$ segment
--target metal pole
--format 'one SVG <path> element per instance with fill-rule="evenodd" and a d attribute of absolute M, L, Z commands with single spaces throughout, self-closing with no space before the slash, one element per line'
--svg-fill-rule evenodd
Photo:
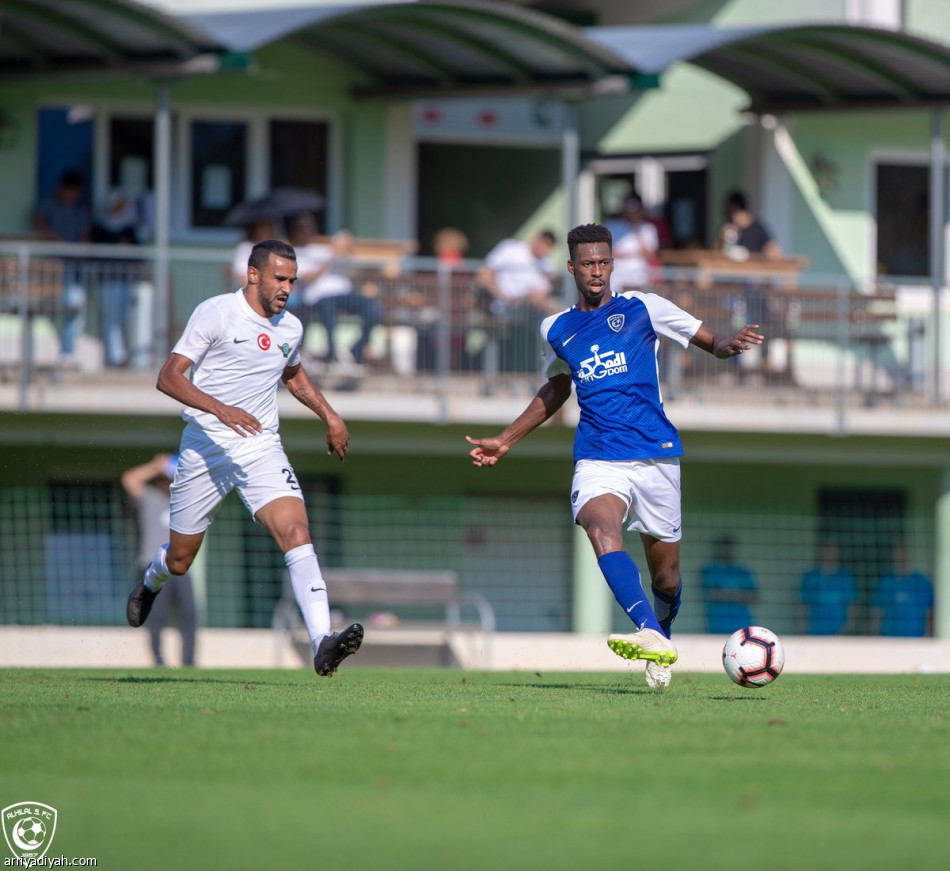
<path fill-rule="evenodd" d="M 562 133 L 561 164 L 561 185 L 564 192 L 566 231 L 571 229 L 577 224 L 578 206 L 578 180 L 580 172 L 580 143 L 577 110 L 574 104 L 563 102 L 564 125 Z M 569 274 L 565 273 L 563 284 L 564 301 L 569 303 L 574 297 L 574 286 Z"/>
<path fill-rule="evenodd" d="M 18 303 L 21 334 L 19 392 L 19 412 L 27 411 L 29 386 L 31 381 L 33 352 L 32 343 L 32 333 L 33 329 L 32 318 L 29 308 L 29 249 L 25 245 L 19 247 L 17 276 L 18 290 Z"/>
<path fill-rule="evenodd" d="M 838 348 L 836 406 L 837 431 L 836 436 L 844 438 L 847 434 L 847 360 L 851 347 L 850 312 L 850 283 L 845 279 L 840 279 L 837 285 L 836 316 L 836 331 Z M 860 363 L 855 357 L 855 382 L 857 385 L 857 374 Z"/>
<path fill-rule="evenodd" d="M 153 314 L 153 350 L 157 359 L 163 358 L 168 350 L 169 274 L 170 211 L 171 196 L 171 122 L 168 87 L 166 81 L 157 84 L 154 124 L 155 135 L 154 139 L 155 247 Z"/>
<path fill-rule="evenodd" d="M 439 412 L 439 420 L 442 425 L 448 423 L 448 399 L 450 391 L 449 377 L 451 362 L 451 334 L 454 326 L 451 322 L 451 295 L 452 273 L 451 265 L 440 263 L 437 269 L 437 297 L 439 316 L 436 328 L 436 371 Z"/>
<path fill-rule="evenodd" d="M 945 174 L 946 152 L 944 140 L 944 120 L 942 109 L 934 109 L 931 115 L 931 167 L 930 190 L 930 269 L 933 292 L 933 400 L 936 407 L 941 404 L 941 365 L 942 361 L 941 344 L 941 297 L 945 274 L 944 251 L 945 215 Z"/>

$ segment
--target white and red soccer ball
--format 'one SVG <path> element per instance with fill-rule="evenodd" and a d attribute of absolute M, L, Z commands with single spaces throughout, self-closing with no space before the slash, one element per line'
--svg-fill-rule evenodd
<path fill-rule="evenodd" d="M 785 653 L 783 645 L 777 635 L 767 628 L 756 626 L 741 629 L 732 634 L 726 642 L 722 653 L 723 665 L 726 672 L 735 683 L 744 687 L 762 687 L 772 682 L 781 674 L 785 661 Z"/>

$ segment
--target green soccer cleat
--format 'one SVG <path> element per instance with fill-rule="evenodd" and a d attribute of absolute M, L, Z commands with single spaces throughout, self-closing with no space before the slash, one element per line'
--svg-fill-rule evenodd
<path fill-rule="evenodd" d="M 672 665 L 678 659 L 678 654 L 672 642 L 660 633 L 654 630 L 646 628 L 632 634 L 616 634 L 609 636 L 607 644 L 612 651 L 623 658 L 631 660 L 644 660 L 665 667 Z"/>

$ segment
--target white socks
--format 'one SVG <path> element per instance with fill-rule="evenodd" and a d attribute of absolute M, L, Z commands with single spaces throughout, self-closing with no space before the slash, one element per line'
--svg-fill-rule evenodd
<path fill-rule="evenodd" d="M 157 593 L 171 574 L 167 567 L 165 559 L 168 547 L 167 543 L 158 549 L 155 556 L 145 572 L 144 577 L 144 584 L 153 592 Z"/>
<path fill-rule="evenodd" d="M 289 571 L 294 594 L 307 628 L 315 656 L 321 640 L 330 633 L 331 624 L 327 592 L 313 544 L 306 544 L 293 549 L 284 554 L 284 559 Z"/>

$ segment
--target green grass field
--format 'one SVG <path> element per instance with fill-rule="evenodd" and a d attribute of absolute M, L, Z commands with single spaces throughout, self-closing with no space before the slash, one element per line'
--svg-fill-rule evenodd
<path fill-rule="evenodd" d="M 678 673 L 665 695 L 647 690 L 640 674 L 464 673 L 452 670 L 344 670 L 328 681 L 303 671 L 0 670 L 0 806 L 35 800 L 57 808 L 60 820 L 49 855 L 94 856 L 107 869 L 542 869 L 732 869 L 755 865 L 770 869 L 950 869 L 950 675 L 886 676 L 786 676 L 763 690 L 740 690 L 723 675 Z"/>

